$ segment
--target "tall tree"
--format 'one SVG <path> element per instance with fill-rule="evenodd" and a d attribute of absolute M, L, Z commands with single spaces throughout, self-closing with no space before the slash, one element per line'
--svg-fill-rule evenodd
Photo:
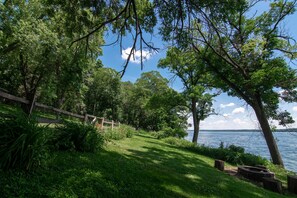
<path fill-rule="evenodd" d="M 205 93 L 207 87 L 211 90 L 211 81 L 210 76 L 206 68 L 205 62 L 191 49 L 183 50 L 176 48 L 172 48 L 167 51 L 166 58 L 160 60 L 158 66 L 162 68 L 168 68 L 170 72 L 171 72 L 180 78 L 184 86 L 184 95 L 188 99 L 190 103 L 189 108 L 192 113 L 194 129 L 194 132 L 192 142 L 197 144 L 200 125 L 200 121 L 204 120 L 207 117 L 213 112 L 212 105 L 212 95 Z"/>
<path fill-rule="evenodd" d="M 169 43 L 183 47 L 187 47 L 191 45 L 197 53 L 201 55 L 208 66 L 213 72 L 216 78 L 221 81 L 220 85 L 224 91 L 231 95 L 236 96 L 246 101 L 254 110 L 260 124 L 272 158 L 273 163 L 283 165 L 282 159 L 268 122 L 269 118 L 280 119 L 286 121 L 292 121 L 287 113 L 278 112 L 278 96 L 289 102 L 296 100 L 296 75 L 294 70 L 290 68 L 282 54 L 290 58 L 296 58 L 296 46 L 290 42 L 293 40 L 288 35 L 284 33 L 280 27 L 286 16 L 295 12 L 296 0 L 279 0 L 271 1 L 269 9 L 261 14 L 257 13 L 253 14 L 257 4 L 267 2 L 264 0 L 257 0 L 249 1 L 245 0 L 233 1 L 219 1 L 214 0 L 204 1 L 205 0 L 193 1 L 184 0 L 172 1 L 154 0 L 154 7 L 159 16 L 160 21 L 159 26 L 160 33 L 165 41 L 172 41 Z M 124 5 L 133 7 L 137 16 L 138 5 L 133 1 L 127 0 Z M 136 33 L 143 29 L 143 26 L 139 26 L 138 18 L 134 17 L 135 26 L 130 26 L 130 28 L 135 28 Z M 121 11 L 110 21 L 114 22 L 118 20 L 121 16 L 125 16 L 126 10 Z M 277 93 L 277 88 L 285 90 L 286 95 L 281 95 Z M 133 43 L 136 44 L 137 36 Z M 150 15 L 155 14 L 152 11 Z M 152 26 L 148 26 L 151 30 Z"/>
<path fill-rule="evenodd" d="M 95 64 L 97 56 L 101 53 L 98 47 L 102 42 L 102 32 L 97 32 L 91 40 L 87 43 L 74 44 L 70 49 L 70 43 L 78 36 L 83 35 L 88 31 L 88 26 L 99 19 L 91 16 L 90 11 L 80 9 L 76 17 L 80 17 L 81 20 L 75 23 L 80 28 L 71 29 L 67 29 L 69 24 L 65 19 L 67 15 L 59 6 L 47 3 L 46 1 L 35 0 L 33 1 L 6 1 L 0 4 L 0 40 L 1 44 L 0 51 L 0 69 L 1 77 L 0 81 L 2 86 L 16 95 L 23 96 L 32 103 L 35 97 L 39 97 L 43 100 L 49 101 L 54 100 L 58 101 L 55 106 L 62 107 L 62 101 L 67 101 L 64 97 L 73 98 L 82 98 L 80 93 L 83 88 L 82 83 L 87 74 Z M 24 105 L 24 110 L 29 113 L 30 109 Z M 86 47 L 89 49 L 86 54 Z"/>
<path fill-rule="evenodd" d="M 281 120 L 280 124 L 287 124 L 283 121 L 292 121 L 288 113 L 279 112 L 278 107 L 279 102 L 278 97 L 282 97 L 286 102 L 296 101 L 296 87 L 297 83 L 296 72 L 287 64 L 283 54 L 290 58 L 296 58 L 296 48 L 291 42 L 293 39 L 283 32 L 280 27 L 281 23 L 286 17 L 295 11 L 296 1 L 274 1 L 270 3 L 270 9 L 260 14 L 259 13 L 253 14 L 256 4 L 264 1 L 249 1 L 242 0 L 238 1 L 222 1 L 218 5 L 216 1 L 211 1 L 195 3 L 191 1 L 186 1 L 168 2 L 166 6 L 162 1 L 155 1 L 158 6 L 161 19 L 161 33 L 165 40 L 175 40 L 178 46 L 186 46 L 191 45 L 197 54 L 201 55 L 208 66 L 213 72 L 215 78 L 219 79 L 221 88 L 230 95 L 239 97 L 244 100 L 253 108 L 261 127 L 271 155 L 273 163 L 283 166 L 283 162 L 268 121 L 269 118 Z M 285 90 L 286 95 L 278 94 L 279 89 Z M 176 6 L 176 9 L 167 9 Z"/>
<path fill-rule="evenodd" d="M 114 120 L 118 120 L 118 113 L 120 101 L 120 77 L 118 73 L 114 70 L 110 68 L 99 68 L 94 74 L 93 78 L 88 87 L 88 91 L 85 98 L 87 107 L 87 111 L 95 115 L 103 116 Z"/>

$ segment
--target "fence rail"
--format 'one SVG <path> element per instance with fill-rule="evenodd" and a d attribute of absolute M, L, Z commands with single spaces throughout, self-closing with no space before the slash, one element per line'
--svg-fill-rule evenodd
<path fill-rule="evenodd" d="M 102 117 L 98 117 L 93 115 L 87 114 L 83 114 L 85 115 L 78 114 L 53 107 L 49 106 L 36 102 L 35 103 L 31 105 L 33 106 L 30 108 L 37 107 L 43 109 L 50 110 L 57 113 L 80 119 L 84 122 L 89 122 L 97 127 L 97 128 L 104 129 L 106 124 L 110 126 L 111 126 L 112 129 L 117 126 L 121 126 L 119 122 L 117 122 L 106 120 Z M 12 95 L 8 93 L 4 92 L 0 89 L 0 97 L 8 100 L 16 102 L 25 104 L 30 105 L 29 101 L 23 98 Z M 57 119 L 53 119 L 40 117 L 41 118 L 37 118 L 38 123 L 46 123 L 50 124 L 55 123 L 61 123 L 61 120 Z M 91 123 L 89 120 L 90 117 L 92 119 Z"/>

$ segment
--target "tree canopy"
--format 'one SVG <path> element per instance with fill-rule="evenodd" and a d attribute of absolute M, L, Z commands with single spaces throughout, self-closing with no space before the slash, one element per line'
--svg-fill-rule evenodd
<path fill-rule="evenodd" d="M 232 96 L 242 99 L 253 108 L 261 127 L 274 163 L 284 165 L 270 127 L 268 119 L 278 119 L 283 126 L 294 121 L 287 111 L 282 112 L 279 108 L 279 97 L 288 102 L 294 102 L 297 98 L 296 88 L 297 84 L 296 71 L 290 67 L 289 61 L 297 58 L 296 41 L 286 33 L 281 26 L 286 17 L 294 13 L 296 8 L 297 0 L 281 0 L 269 1 L 269 7 L 262 12 L 256 12 L 256 6 L 268 1 L 262 0 L 254 0 L 224 1 L 208 0 L 190 1 L 186 0 L 168 1 L 155 0 L 95 1 L 84 0 L 64 1 L 58 0 L 8 1 L 0 2 L 0 62 L 1 88 L 12 90 L 14 94 L 26 97 L 31 103 L 37 98 L 62 106 L 68 104 L 66 108 L 73 108 L 77 110 L 85 110 L 85 96 L 97 75 L 96 71 L 101 65 L 97 58 L 102 53 L 100 48 L 103 44 L 103 34 L 108 28 L 118 36 L 116 40 L 122 48 L 122 42 L 125 35 L 130 34 L 133 39 L 130 52 L 122 70 L 122 76 L 125 71 L 130 60 L 138 49 L 142 50 L 146 48 L 153 51 L 157 50 L 152 43 L 147 41 L 144 36 L 145 32 L 152 34 L 157 27 L 160 35 L 170 46 L 183 51 L 190 49 L 194 56 L 199 56 L 200 65 L 204 65 L 212 79 L 220 89 Z M 145 126 L 151 130 L 151 125 L 157 118 L 161 119 L 160 123 L 166 123 L 162 117 L 167 110 L 153 110 L 149 104 L 149 93 L 157 97 L 160 90 L 169 95 L 176 93 L 166 88 L 165 84 L 157 73 L 150 73 L 141 77 L 134 85 L 128 84 L 123 85 L 131 89 L 129 93 L 122 95 L 141 99 L 138 104 L 143 111 L 139 112 L 135 111 L 125 118 L 137 115 L 140 119 L 136 126 Z M 186 68 L 182 67 L 184 74 L 188 75 Z M 144 123 L 145 117 L 150 124 Z M 141 64 L 144 58 L 141 52 Z M 194 78 L 199 73 L 192 73 Z M 173 66 L 174 61 L 167 64 Z M 153 84 L 156 80 L 158 87 Z M 194 86 L 191 91 L 195 91 Z"/>

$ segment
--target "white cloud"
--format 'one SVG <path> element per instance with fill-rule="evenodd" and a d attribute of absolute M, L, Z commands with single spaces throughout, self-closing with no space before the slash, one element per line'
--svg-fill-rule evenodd
<path fill-rule="evenodd" d="M 227 113 L 223 114 L 224 117 L 228 117 L 232 114 L 228 114 Z"/>
<path fill-rule="evenodd" d="M 297 112 L 297 106 L 294 106 L 292 110 L 296 112 Z"/>
<path fill-rule="evenodd" d="M 233 118 L 233 122 L 236 124 L 243 125 L 243 124 L 247 124 L 247 122 L 242 120 L 238 118 L 234 119 Z"/>
<path fill-rule="evenodd" d="M 246 110 L 242 107 L 238 107 L 240 108 L 235 108 L 232 112 L 232 114 L 237 114 L 246 112 L 244 111 Z"/>
<path fill-rule="evenodd" d="M 235 104 L 233 103 L 229 103 L 227 104 L 220 104 L 220 107 L 223 108 L 235 106 Z"/>
<path fill-rule="evenodd" d="M 228 122 L 225 120 L 218 120 L 212 123 L 215 124 L 224 124 Z"/>
<path fill-rule="evenodd" d="M 140 64 L 141 62 L 141 51 L 139 50 L 134 50 L 134 56 L 132 53 L 130 60 L 133 64 L 134 63 Z M 143 61 L 149 60 L 153 54 L 153 53 L 149 52 L 151 51 L 146 50 L 142 50 L 142 55 Z M 121 54 L 122 59 L 127 60 L 132 48 L 130 47 L 124 50 L 122 50 L 122 56 Z"/>

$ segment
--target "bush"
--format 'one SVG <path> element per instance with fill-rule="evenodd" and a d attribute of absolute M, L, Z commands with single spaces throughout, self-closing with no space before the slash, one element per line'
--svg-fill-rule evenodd
<path fill-rule="evenodd" d="M 106 140 L 112 140 L 110 139 L 117 140 L 118 140 L 126 138 L 130 138 L 134 135 L 135 131 L 135 129 L 127 125 L 121 125 L 120 127 L 114 128 L 112 131 L 110 128 L 105 130 L 104 132 L 104 136 Z"/>
<path fill-rule="evenodd" d="M 165 142 L 171 145 L 177 146 L 180 147 L 185 147 L 183 148 L 188 147 L 186 148 L 194 147 L 194 144 L 193 143 L 186 140 L 173 137 L 168 137 L 164 139 Z"/>
<path fill-rule="evenodd" d="M 234 164 L 241 164 L 253 166 L 256 165 L 266 165 L 270 162 L 268 160 L 260 156 L 258 156 L 248 153 L 244 153 L 244 148 L 238 146 L 232 145 L 228 147 L 224 148 L 224 147 L 215 148 L 207 147 L 203 145 L 199 146 L 185 140 L 172 137 L 167 138 L 163 140 L 172 145 L 186 149 L 205 156 L 211 157 L 211 158 L 223 160 L 229 163 Z"/>
<path fill-rule="evenodd" d="M 39 127 L 35 119 L 26 117 L 28 116 L 21 113 L 16 115 L 16 117 L 7 119 L 0 119 L 0 126 L 1 130 L 0 135 L 0 168 L 6 170 L 15 168 L 29 171 L 34 169 L 40 165 L 44 162 L 46 158 L 48 153 L 46 144 L 47 140 L 46 127 Z"/>
<path fill-rule="evenodd" d="M 63 125 L 56 128 L 56 133 L 51 144 L 56 148 L 59 150 L 74 150 L 82 152 L 94 152 L 100 148 L 102 147 L 104 141 L 102 135 L 98 132 L 96 128 L 91 125 L 78 123 L 74 122 L 67 122 L 65 121 Z"/>
<path fill-rule="evenodd" d="M 169 137 L 173 137 L 182 138 L 186 136 L 188 134 L 181 128 L 173 128 L 175 129 L 167 127 L 165 128 L 160 131 L 152 133 L 152 135 L 159 139 L 161 139 Z"/>
<path fill-rule="evenodd" d="M 229 147 L 226 148 L 229 149 L 231 151 L 239 153 L 244 153 L 245 151 L 243 147 L 233 145 L 232 143 Z"/>

